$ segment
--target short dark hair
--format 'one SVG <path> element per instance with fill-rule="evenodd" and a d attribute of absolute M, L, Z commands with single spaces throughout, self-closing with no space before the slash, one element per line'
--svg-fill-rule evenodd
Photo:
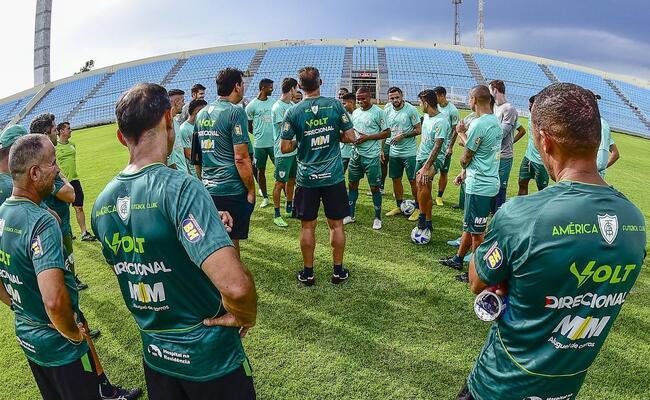
<path fill-rule="evenodd" d="M 489 86 L 491 86 L 495 88 L 499 92 L 503 94 L 505 94 L 505 92 L 506 90 L 504 81 L 500 80 L 492 80 L 489 84 Z"/>
<path fill-rule="evenodd" d="M 19 138 L 9 149 L 8 160 L 8 165 L 12 178 L 16 178 L 24 174 L 34 165 L 41 161 L 42 153 L 44 146 L 44 140 L 50 141 L 41 135 L 43 134 L 29 134 Z"/>
<path fill-rule="evenodd" d="M 241 70 L 234 68 L 227 68 L 220 70 L 216 77 L 217 93 L 220 96 L 229 96 L 233 91 L 237 83 L 238 84 L 243 84 L 243 73 Z"/>
<path fill-rule="evenodd" d="M 205 91 L 206 89 L 206 87 L 199 83 L 195 84 L 191 87 L 191 94 L 195 94 L 199 92 L 200 91 Z"/>
<path fill-rule="evenodd" d="M 183 90 L 174 88 L 168 91 L 168 96 L 170 97 L 180 95 L 184 95 L 185 93 Z"/>
<path fill-rule="evenodd" d="M 371 92 L 369 88 L 365 86 L 364 86 L 357 89 L 357 93 L 364 93 L 371 94 Z"/>
<path fill-rule="evenodd" d="M 53 125 L 55 120 L 55 116 L 50 113 L 42 113 L 37 116 L 31 121 L 29 129 L 30 133 L 42 134 L 46 134 Z"/>
<path fill-rule="evenodd" d="M 197 108 L 206 106 L 208 102 L 202 99 L 195 99 L 189 102 L 188 111 L 189 115 L 193 114 L 193 113 Z"/>
<path fill-rule="evenodd" d="M 399 87 L 393 86 L 388 89 L 387 94 L 393 93 L 394 92 L 398 92 L 400 95 L 404 93 L 402 91 Z"/>
<path fill-rule="evenodd" d="M 299 90 L 298 91 L 297 89 L 296 94 L 298 94 L 302 96 L 303 94 L 303 92 Z"/>
<path fill-rule="evenodd" d="M 477 85 L 470 89 L 470 95 L 471 95 L 476 98 L 477 102 L 485 104 L 486 103 L 491 103 L 491 95 L 488 87 L 484 85 Z"/>
<path fill-rule="evenodd" d="M 346 93 L 341 96 L 341 100 L 357 101 L 356 100 L 356 95 L 353 93 L 350 92 Z"/>
<path fill-rule="evenodd" d="M 529 98 L 529 110 L 532 110 L 533 105 L 535 101 L 536 95 L 534 95 Z"/>
<path fill-rule="evenodd" d="M 65 122 L 58 123 L 56 128 L 57 132 L 59 132 L 66 126 L 70 127 L 70 123 L 67 121 L 63 121 Z"/>
<path fill-rule="evenodd" d="M 261 79 L 258 86 L 260 91 L 263 87 L 273 85 L 273 80 L 266 78 L 262 78 L 264 79 Z"/>
<path fill-rule="evenodd" d="M 141 83 L 134 86 L 122 94 L 115 107 L 115 112 L 118 126 L 123 135 L 137 144 L 143 133 L 153 128 L 158 125 L 165 114 L 171 107 L 171 103 L 167 92 L 165 88 L 159 85 L 151 83 Z"/>
<path fill-rule="evenodd" d="M 344 91 L 346 93 L 350 93 L 348 89 L 344 87 L 339 88 L 339 91 Z"/>
<path fill-rule="evenodd" d="M 496 102 L 496 100 L 494 96 L 492 95 L 490 95 L 490 108 L 493 110 L 495 106 Z"/>
<path fill-rule="evenodd" d="M 298 72 L 300 82 L 300 86 L 306 91 L 310 92 L 316 90 L 320 87 L 320 74 L 319 70 L 315 67 L 311 66 L 302 67 Z"/>
<path fill-rule="evenodd" d="M 445 88 L 442 86 L 438 86 L 434 88 L 433 91 L 437 95 L 439 95 L 446 96 L 447 92 Z"/>
<path fill-rule="evenodd" d="M 281 87 L 282 93 L 284 94 L 288 93 L 293 89 L 297 87 L 298 83 L 296 79 L 290 77 L 286 77 L 282 80 Z"/>
<path fill-rule="evenodd" d="M 420 99 L 424 101 L 429 105 L 435 108 L 438 104 L 437 97 L 437 93 L 433 90 L 426 90 L 421 93 Z"/>
<path fill-rule="evenodd" d="M 590 152 L 599 146 L 601 138 L 601 121 L 599 109 L 595 98 L 589 91 L 577 85 L 570 83 L 555 83 L 548 86 L 536 95 L 531 114 L 533 126 L 544 131 L 562 145 L 569 147 L 573 151 L 585 153 Z"/>
<path fill-rule="evenodd" d="M 420 91 L 418 94 L 418 98 L 420 99 L 424 98 L 424 96 L 428 93 L 426 92 L 430 92 L 433 90 L 429 89 L 427 89 Z"/>

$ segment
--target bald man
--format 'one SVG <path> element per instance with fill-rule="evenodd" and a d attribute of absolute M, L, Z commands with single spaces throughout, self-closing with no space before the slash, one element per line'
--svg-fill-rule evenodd
<path fill-rule="evenodd" d="M 503 205 L 493 218 L 484 242 L 479 246 L 470 262 L 470 280 L 472 293 L 477 293 L 499 284 L 501 295 L 507 287 L 509 303 L 503 316 L 496 320 L 464 388 L 457 398 L 461 400 L 482 399 L 518 400 L 525 399 L 553 399 L 572 400 L 577 397 L 589 369 L 604 343 L 625 301 L 635 293 L 633 287 L 645 260 L 646 228 L 643 214 L 624 195 L 608 185 L 599 175 L 596 160 L 601 137 L 601 121 L 596 101 L 588 91 L 574 84 L 559 83 L 548 86 L 536 96 L 532 111 L 534 141 L 549 175 L 557 184 L 531 195 L 515 197 Z M 608 367 L 613 371 L 627 367 L 627 360 L 617 359 Z"/>
<path fill-rule="evenodd" d="M 499 192 L 499 155 L 501 147 L 502 131 L 500 122 L 492 112 L 490 91 L 486 85 L 478 85 L 471 89 L 469 96 L 469 104 L 472 110 L 476 113 L 477 117 L 466 131 L 464 125 L 457 126 L 457 130 L 465 139 L 465 150 L 460 162 L 463 169 L 457 180 L 465 182 L 465 202 L 463 226 L 463 232 L 457 254 L 448 258 L 440 260 L 440 264 L 459 270 L 463 270 L 463 259 L 470 249 L 475 250 L 483 239 L 487 223 L 487 219 L 491 211 L 493 198 Z M 467 273 L 456 276 L 459 281 L 468 282 Z"/>

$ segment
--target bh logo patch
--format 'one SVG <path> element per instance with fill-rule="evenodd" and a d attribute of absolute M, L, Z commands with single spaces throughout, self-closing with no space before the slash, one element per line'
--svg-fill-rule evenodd
<path fill-rule="evenodd" d="M 618 220 L 616 215 L 612 216 L 607 214 L 603 215 L 599 215 L 597 216 L 600 229 L 602 237 L 607 243 L 611 245 L 617 237 L 618 231 Z"/>
<path fill-rule="evenodd" d="M 194 243 L 198 241 L 204 236 L 204 232 L 192 214 L 189 214 L 187 218 L 183 220 L 182 225 L 182 229 L 184 237 L 191 243 Z"/>
<path fill-rule="evenodd" d="M 502 264 L 503 258 L 503 254 L 501 250 L 498 246 L 498 243 L 494 243 L 488 251 L 483 258 L 487 264 L 488 268 L 493 270 L 499 268 Z"/>
<path fill-rule="evenodd" d="M 32 240 L 30 248 L 31 247 L 33 258 L 37 258 L 41 256 L 43 253 L 41 242 L 40 235 L 38 236 Z"/>

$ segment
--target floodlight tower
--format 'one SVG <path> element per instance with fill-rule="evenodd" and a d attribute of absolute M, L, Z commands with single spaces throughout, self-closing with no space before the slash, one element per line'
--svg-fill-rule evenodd
<path fill-rule="evenodd" d="M 51 24 L 52 0 L 37 0 L 35 19 L 34 44 L 34 86 L 50 82 L 50 40 Z"/>
<path fill-rule="evenodd" d="M 462 2 L 462 0 L 452 0 L 452 4 L 454 5 L 454 39 L 453 44 L 456 45 L 460 45 L 460 18 L 459 9 L 460 5 Z"/>
<path fill-rule="evenodd" d="M 479 9 L 478 14 L 478 23 L 477 30 L 479 42 L 479 48 L 484 48 L 485 46 L 484 23 L 484 0 L 478 0 Z"/>

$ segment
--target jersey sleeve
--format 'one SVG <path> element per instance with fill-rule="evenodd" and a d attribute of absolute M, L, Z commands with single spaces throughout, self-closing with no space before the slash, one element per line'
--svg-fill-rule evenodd
<path fill-rule="evenodd" d="M 474 152 L 476 152 L 483 138 L 481 130 L 476 127 L 480 124 L 475 123 L 471 123 L 469 128 L 467 132 L 467 139 L 466 148 Z"/>
<path fill-rule="evenodd" d="M 172 217 L 177 230 L 178 239 L 185 249 L 189 257 L 199 268 L 206 258 L 216 251 L 224 247 L 232 246 L 232 242 L 229 237 L 208 192 L 200 181 L 188 176 L 181 187 L 180 193 Z"/>
<path fill-rule="evenodd" d="M 387 129 L 388 129 L 388 127 L 384 113 L 380 110 L 378 110 L 377 114 L 378 124 L 380 128 L 380 132 L 382 132 Z"/>
<path fill-rule="evenodd" d="M 274 125 L 281 124 L 283 119 L 283 117 L 281 107 L 275 105 L 272 109 L 271 113 L 272 123 Z"/>
<path fill-rule="evenodd" d="M 455 108 L 450 112 L 451 118 L 451 126 L 455 126 L 459 123 L 460 119 L 460 115 L 459 111 Z"/>
<path fill-rule="evenodd" d="M 296 131 L 294 125 L 293 117 L 294 113 L 292 108 L 284 116 L 282 124 L 281 139 L 288 140 L 293 140 L 296 135 Z"/>
<path fill-rule="evenodd" d="M 448 136 L 448 132 L 449 126 L 448 122 L 444 120 L 438 119 L 434 124 L 432 128 L 433 130 L 433 136 L 435 140 L 441 139 L 443 140 Z"/>
<path fill-rule="evenodd" d="M 58 174 L 55 177 L 54 183 L 54 187 L 52 192 L 52 196 L 56 196 L 56 195 L 65 185 L 64 181 L 62 180 Z"/>
<path fill-rule="evenodd" d="M 340 120 L 341 126 L 340 130 L 345 131 L 349 130 L 353 128 L 353 124 L 351 120 L 350 116 L 346 110 L 345 110 L 340 102 L 336 102 L 335 106 L 340 116 Z"/>
<path fill-rule="evenodd" d="M 183 126 L 181 126 L 181 136 L 183 148 L 191 148 L 192 144 L 192 138 L 193 130 L 189 129 L 187 125 Z"/>
<path fill-rule="evenodd" d="M 37 223 L 30 239 L 29 252 L 36 275 L 48 269 L 57 268 L 65 270 L 65 266 L 63 252 L 62 233 L 55 218 L 48 213 L 40 219 Z"/>
<path fill-rule="evenodd" d="M 248 127 L 246 113 L 241 107 L 233 107 L 233 113 L 231 123 L 231 134 L 233 145 L 244 144 L 249 144 Z"/>
<path fill-rule="evenodd" d="M 252 102 L 245 107 L 245 111 L 247 118 L 248 121 L 253 121 L 255 112 L 255 104 L 256 103 Z"/>
<path fill-rule="evenodd" d="M 510 201 L 497 212 L 488 227 L 484 242 L 478 247 L 473 257 L 476 271 L 481 281 L 489 285 L 494 285 L 509 279 L 513 271 L 513 266 L 528 255 L 528 244 L 530 240 L 530 233 L 527 227 L 522 227 L 521 221 L 525 220 L 526 216 L 516 211 L 520 202 Z M 528 226 L 533 226 L 532 221 Z"/>
<path fill-rule="evenodd" d="M 421 123 L 421 118 L 416 108 L 414 107 L 408 109 L 410 109 L 410 120 L 412 125 L 415 126 L 419 123 Z"/>

